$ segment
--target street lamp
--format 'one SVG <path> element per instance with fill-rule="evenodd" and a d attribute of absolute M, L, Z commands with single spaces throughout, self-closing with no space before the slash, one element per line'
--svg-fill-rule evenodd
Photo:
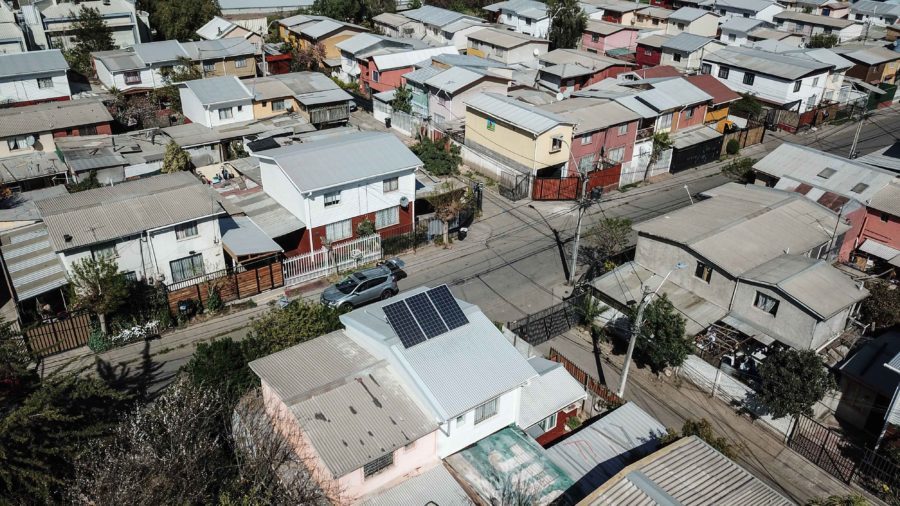
<path fill-rule="evenodd" d="M 633 353 L 637 338 L 640 332 L 640 328 L 642 323 L 644 310 L 649 303 L 653 296 L 657 294 L 672 272 L 686 268 L 687 264 L 683 262 L 677 262 L 664 277 L 654 292 L 648 292 L 647 287 L 642 285 L 642 296 L 638 306 L 637 314 L 631 330 L 631 335 L 628 346 L 621 376 L 619 388 L 616 395 L 620 398 L 623 397 Z M 628 305 L 632 306 L 636 303 L 629 300 Z"/>

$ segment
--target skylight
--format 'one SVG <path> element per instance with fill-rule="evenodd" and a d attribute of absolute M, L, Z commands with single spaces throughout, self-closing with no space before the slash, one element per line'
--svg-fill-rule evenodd
<path fill-rule="evenodd" d="M 829 178 L 836 173 L 836 170 L 832 168 L 826 168 L 819 172 L 817 176 L 827 179 Z"/>

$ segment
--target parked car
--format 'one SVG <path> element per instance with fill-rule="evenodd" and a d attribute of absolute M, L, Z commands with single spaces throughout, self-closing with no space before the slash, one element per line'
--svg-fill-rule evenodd
<path fill-rule="evenodd" d="M 395 258 L 379 261 L 377 265 L 380 266 L 384 266 L 390 269 L 394 277 L 394 280 L 397 281 L 401 280 L 407 277 L 407 273 L 402 269 L 405 265 L 405 263 L 402 259 Z"/>
<path fill-rule="evenodd" d="M 399 291 L 393 271 L 385 265 L 356 272 L 336 284 L 325 289 L 321 295 L 320 299 L 323 304 L 345 310 L 352 309 L 377 300 L 384 300 L 396 295 Z"/>

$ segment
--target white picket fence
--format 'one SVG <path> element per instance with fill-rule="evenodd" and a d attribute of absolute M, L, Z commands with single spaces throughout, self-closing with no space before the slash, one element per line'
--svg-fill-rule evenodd
<path fill-rule="evenodd" d="M 283 267 L 285 286 L 287 287 L 322 277 L 377 260 L 382 258 L 381 236 L 377 234 L 368 236 L 333 245 L 330 252 L 325 248 L 309 253 L 286 258 L 283 262 Z"/>

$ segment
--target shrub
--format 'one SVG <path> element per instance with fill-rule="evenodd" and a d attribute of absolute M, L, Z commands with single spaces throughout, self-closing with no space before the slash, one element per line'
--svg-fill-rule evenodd
<path fill-rule="evenodd" d="M 365 219 L 357 225 L 357 232 L 359 236 L 367 236 L 371 235 L 375 233 L 375 224 L 371 220 Z"/>
<path fill-rule="evenodd" d="M 736 139 L 730 139 L 726 145 L 726 153 L 729 155 L 737 155 L 740 150 L 740 142 Z"/>

